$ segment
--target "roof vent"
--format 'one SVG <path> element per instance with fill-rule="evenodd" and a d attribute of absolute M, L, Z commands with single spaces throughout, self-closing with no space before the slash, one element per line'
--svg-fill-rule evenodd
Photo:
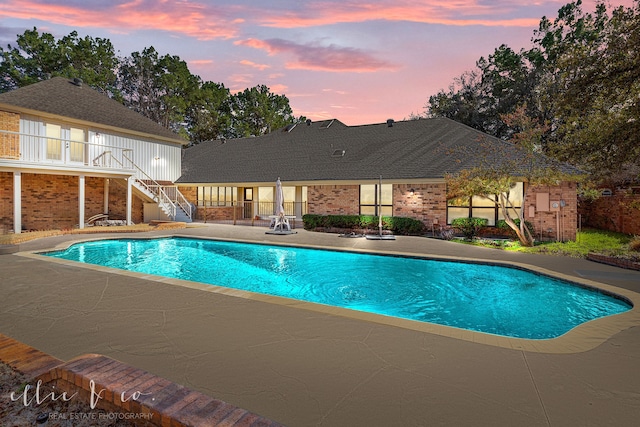
<path fill-rule="evenodd" d="M 389 127 L 393 127 L 394 121 L 393 119 L 388 119 L 387 122 L 387 126 Z"/>
<path fill-rule="evenodd" d="M 73 84 L 79 87 L 82 87 L 83 81 L 81 78 L 75 77 L 72 81 Z"/>
<path fill-rule="evenodd" d="M 345 155 L 346 151 L 346 150 L 337 149 L 333 151 L 332 156 L 333 157 L 343 157 Z"/>
<path fill-rule="evenodd" d="M 312 124 L 312 120 L 311 119 L 307 119 L 306 121 L 306 125 L 309 126 Z"/>
<path fill-rule="evenodd" d="M 289 132 L 290 132 L 295 128 L 297 124 L 293 123 L 295 124 L 290 124 L 285 127 L 284 131 Z"/>

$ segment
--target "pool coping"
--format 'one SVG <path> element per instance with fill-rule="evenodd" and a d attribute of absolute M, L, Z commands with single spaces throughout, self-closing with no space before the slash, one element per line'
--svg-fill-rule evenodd
<path fill-rule="evenodd" d="M 116 274 L 240 298 L 293 308 L 418 331 L 475 343 L 515 350 L 539 353 L 562 354 L 580 353 L 594 349 L 618 333 L 635 326 L 640 326 L 640 293 L 588 279 L 567 275 L 530 264 L 512 261 L 493 260 L 443 255 L 427 255 L 408 252 L 379 249 L 341 248 L 296 243 L 276 242 L 261 242 L 252 240 L 184 235 L 175 233 L 159 236 L 129 236 L 125 238 L 145 240 L 176 237 L 288 247 L 293 247 L 368 254 L 378 254 L 423 259 L 486 264 L 513 267 L 559 279 L 578 285 L 596 289 L 629 301 L 632 305 L 631 309 L 623 313 L 595 319 L 577 326 L 557 338 L 536 340 L 502 336 L 431 323 L 411 320 L 291 299 L 186 280 L 169 278 L 150 274 L 133 272 L 39 255 L 43 252 L 62 250 L 74 244 L 91 241 L 117 239 L 123 237 L 91 237 L 76 239 L 59 244 L 52 248 L 20 252 L 15 255 L 98 271 Z"/>

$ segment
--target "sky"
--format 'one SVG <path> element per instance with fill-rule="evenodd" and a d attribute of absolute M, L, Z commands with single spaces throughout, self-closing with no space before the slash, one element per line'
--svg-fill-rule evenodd
<path fill-rule="evenodd" d="M 176 55 L 187 62 L 190 71 L 204 80 L 222 83 L 234 93 L 258 85 L 267 85 L 273 93 L 287 96 L 295 116 L 305 116 L 313 120 L 337 119 L 348 125 L 380 123 L 388 119 L 403 120 L 413 114 L 422 114 L 430 96 L 448 88 L 457 76 L 473 68 L 481 56 L 486 57 L 504 43 L 516 51 L 531 48 L 531 39 L 542 17 L 556 18 L 558 9 L 570 0 L 287 0 L 20 0 L 3 0 L 0 4 L 0 46 L 14 45 L 18 35 L 36 27 L 40 33 L 47 32 L 59 39 L 76 30 L 80 37 L 105 38 L 110 40 L 119 56 L 127 56 L 151 46 L 161 55 Z M 632 6 L 632 0 L 609 0 L 612 6 Z M 595 0 L 583 0 L 583 10 L 593 12 Z"/>

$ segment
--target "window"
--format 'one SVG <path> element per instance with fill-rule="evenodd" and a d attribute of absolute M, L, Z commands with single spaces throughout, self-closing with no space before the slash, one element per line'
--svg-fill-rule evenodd
<path fill-rule="evenodd" d="M 51 160 L 55 160 L 75 162 L 84 162 L 85 156 L 85 151 L 86 133 L 83 129 L 63 127 L 56 124 L 47 123 L 45 126 L 45 131 L 47 139 L 46 151 L 47 159 Z"/>
<path fill-rule="evenodd" d="M 47 159 L 52 160 L 62 160 L 62 149 L 61 130 L 61 126 L 53 124 L 46 124 L 47 148 Z"/>
<path fill-rule="evenodd" d="M 497 196 L 490 196 L 489 198 L 477 196 L 461 200 L 449 200 L 447 210 L 447 223 L 450 224 L 455 218 L 468 217 L 487 218 L 489 226 L 495 226 L 497 221 L 505 218 L 501 209 L 496 205 Z M 510 191 L 508 196 L 512 206 L 509 213 L 513 217 L 517 217 L 522 207 L 522 203 L 524 194 L 524 186 L 522 182 L 518 182 Z"/>
<path fill-rule="evenodd" d="M 393 188 L 392 184 L 383 184 L 382 186 L 376 185 L 360 185 L 360 215 L 368 215 L 377 216 L 381 206 L 381 212 L 382 216 L 392 216 L 393 212 Z"/>
<path fill-rule="evenodd" d="M 84 162 L 84 154 L 86 138 L 85 137 L 85 131 L 81 129 L 71 128 L 70 129 L 69 157 L 69 161 L 76 162 Z"/>
<path fill-rule="evenodd" d="M 237 200 L 237 187 L 197 187 L 197 202 L 198 206 L 232 206 L 234 201 Z"/>

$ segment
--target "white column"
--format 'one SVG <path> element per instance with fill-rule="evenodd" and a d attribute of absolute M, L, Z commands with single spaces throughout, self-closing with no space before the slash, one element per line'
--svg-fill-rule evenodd
<path fill-rule="evenodd" d="M 296 186 L 295 189 L 295 204 L 294 202 L 295 209 L 294 214 L 299 220 L 302 216 L 302 187 L 300 186 Z"/>
<path fill-rule="evenodd" d="M 13 172 L 14 181 L 13 186 L 13 193 L 14 211 L 13 215 L 14 219 L 14 234 L 20 234 L 22 229 L 21 214 L 21 172 Z"/>
<path fill-rule="evenodd" d="M 79 186 L 78 190 L 79 190 L 78 196 L 79 222 L 79 228 L 84 230 L 85 222 L 85 175 L 79 175 L 79 180 L 78 184 Z"/>
<path fill-rule="evenodd" d="M 127 178 L 127 193 L 126 198 L 127 196 L 126 205 L 126 221 L 127 225 L 131 225 L 132 223 L 132 216 L 131 212 L 132 208 L 132 177 Z"/>
<path fill-rule="evenodd" d="M 109 189 L 110 181 L 107 177 L 104 182 L 104 186 L 103 205 L 103 212 L 101 213 L 108 214 L 109 210 Z"/>

